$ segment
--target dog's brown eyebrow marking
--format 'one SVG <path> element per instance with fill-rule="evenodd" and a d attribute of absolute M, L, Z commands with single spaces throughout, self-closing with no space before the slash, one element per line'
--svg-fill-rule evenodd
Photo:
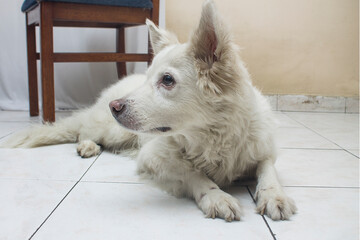
<path fill-rule="evenodd" d="M 198 201 L 201 201 L 203 197 L 207 195 L 206 193 L 201 193 L 200 197 Z M 218 188 L 217 187 L 211 187 L 210 190 L 214 190 Z"/>
<path fill-rule="evenodd" d="M 205 193 L 201 193 L 199 200 L 199 201 L 203 200 L 201 199 L 207 194 Z"/>

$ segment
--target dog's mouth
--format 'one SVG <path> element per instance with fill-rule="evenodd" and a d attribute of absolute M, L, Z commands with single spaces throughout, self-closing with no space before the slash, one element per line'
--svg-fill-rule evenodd
<path fill-rule="evenodd" d="M 145 131 L 142 132 L 146 133 L 154 134 L 165 133 L 170 131 L 173 129 L 170 127 L 156 127 L 158 128 L 153 128 L 149 130 Z"/>
<path fill-rule="evenodd" d="M 171 128 L 169 127 L 157 127 L 159 128 L 155 128 L 151 130 L 153 132 L 154 131 L 167 132 L 171 130 Z"/>

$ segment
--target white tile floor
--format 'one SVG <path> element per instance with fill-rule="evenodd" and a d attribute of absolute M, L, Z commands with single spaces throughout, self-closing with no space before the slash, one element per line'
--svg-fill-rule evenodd
<path fill-rule="evenodd" d="M 74 144 L 69 144 L 29 149 L 0 149 L 0 239 L 78 239 L 201 239 L 338 239 L 359 239 L 359 114 L 276 112 L 281 127 L 278 132 L 280 155 L 276 165 L 281 182 L 285 187 L 285 191 L 296 201 L 299 211 L 290 221 L 276 222 L 256 214 L 253 198 L 255 184 L 244 185 L 240 183 L 226 190 L 241 200 L 244 210 L 244 216 L 241 222 L 228 223 L 219 219 L 206 219 L 191 200 L 175 198 L 140 181 L 134 173 L 135 169 L 134 161 L 126 157 L 103 152 L 100 156 L 87 159 L 83 159 L 77 156 Z M 0 141 L 15 132 L 27 127 L 32 123 L 39 122 L 39 118 L 29 118 L 26 112 L 0 112 Z M 59 118 L 69 113 L 58 113 Z"/>

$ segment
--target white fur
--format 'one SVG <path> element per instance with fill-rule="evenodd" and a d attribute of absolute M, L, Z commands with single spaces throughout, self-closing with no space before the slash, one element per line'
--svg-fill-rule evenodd
<path fill-rule="evenodd" d="M 247 177 L 258 177 L 258 184 L 256 194 L 258 213 L 266 214 L 274 220 L 287 219 L 297 211 L 294 202 L 284 194 L 275 172 L 276 148 L 273 136 L 275 122 L 267 102 L 257 89 L 253 87 L 248 73 L 238 56 L 236 48 L 226 27 L 216 12 L 212 0 L 204 3 L 201 20 L 198 27 L 188 43 L 180 44 L 174 36 L 166 31 L 158 29 L 151 21 L 147 21 L 152 42 L 156 55 L 146 75 L 135 75 L 127 77 L 103 92 L 95 105 L 68 118 L 51 125 L 37 126 L 12 138 L 6 143 L 4 147 L 34 147 L 42 145 L 70 142 L 79 142 L 78 151 L 82 157 L 89 157 L 100 153 L 100 145 L 115 152 L 129 150 L 139 151 L 136 157 L 139 175 L 150 180 L 163 189 L 177 196 L 186 196 L 193 198 L 207 217 L 220 217 L 227 221 L 240 220 L 241 208 L 238 200 L 220 189 L 237 179 Z M 126 108 L 120 117 L 115 117 L 120 123 L 115 121 L 108 106 L 109 102 L 114 100 L 125 103 Z M 163 85 L 162 78 L 166 73 L 174 77 L 176 84 L 168 89 Z M 163 127 L 172 128 L 168 131 L 158 131 Z"/>

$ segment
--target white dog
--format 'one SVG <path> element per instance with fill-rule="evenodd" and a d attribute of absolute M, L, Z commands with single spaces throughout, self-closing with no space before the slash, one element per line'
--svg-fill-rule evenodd
<path fill-rule="evenodd" d="M 10 139 L 3 147 L 34 147 L 43 145 L 78 142 L 77 152 L 83 157 L 96 156 L 100 151 L 100 144 L 103 148 L 116 152 L 127 150 L 139 151 L 136 158 L 139 176 L 152 181 L 171 194 L 193 198 L 207 217 L 219 217 L 227 221 L 240 220 L 241 208 L 237 199 L 221 190 L 225 186 L 240 178 L 252 176 L 257 177 L 258 183 L 256 190 L 257 211 L 275 220 L 288 219 L 297 210 L 294 203 L 283 191 L 275 172 L 276 148 L 273 137 L 274 121 L 268 103 L 252 84 L 248 73 L 238 56 L 238 50 L 232 41 L 229 32 L 217 14 L 213 2 L 209 0 L 204 3 L 200 22 L 188 43 L 180 44 L 174 35 L 155 26 L 151 21 L 147 21 L 155 57 L 146 74 L 129 76 L 104 91 L 94 106 L 51 125 L 36 126 Z"/>

